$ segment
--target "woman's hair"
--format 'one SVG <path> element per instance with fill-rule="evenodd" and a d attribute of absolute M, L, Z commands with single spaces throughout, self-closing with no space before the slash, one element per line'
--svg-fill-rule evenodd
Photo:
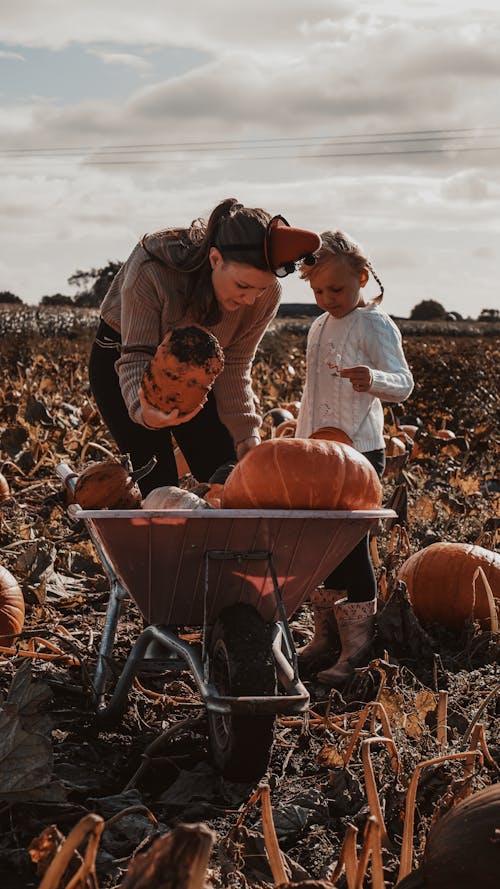
<path fill-rule="evenodd" d="M 186 274 L 185 298 L 184 309 L 188 309 L 194 320 L 211 324 L 220 318 L 220 310 L 213 290 L 209 251 L 213 245 L 219 250 L 224 260 L 249 265 L 264 271 L 268 270 L 264 252 L 264 244 L 266 229 L 271 217 L 264 209 L 245 207 L 233 197 L 219 203 L 213 210 L 207 220 L 200 218 L 195 219 L 187 229 L 169 229 L 156 233 L 156 237 L 165 238 L 166 258 L 155 254 L 146 247 L 147 235 L 140 242 L 150 258 L 144 261 L 157 261 L 172 269 Z"/>
<path fill-rule="evenodd" d="M 316 262 L 314 266 L 301 265 L 300 277 L 307 280 L 311 280 L 317 272 L 322 269 L 333 259 L 339 259 L 349 264 L 353 271 L 359 274 L 365 271 L 370 272 L 380 288 L 380 293 L 368 302 L 375 304 L 381 303 L 384 292 L 384 288 L 369 259 L 360 246 L 345 233 L 338 231 L 328 231 L 321 234 L 321 246 L 315 254 Z"/>

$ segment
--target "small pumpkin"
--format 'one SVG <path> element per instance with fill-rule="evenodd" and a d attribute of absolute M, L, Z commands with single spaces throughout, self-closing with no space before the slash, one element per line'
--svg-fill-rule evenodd
<path fill-rule="evenodd" d="M 496 601 L 500 600 L 500 554 L 476 545 L 453 542 L 436 542 L 416 552 L 405 561 L 398 572 L 398 579 L 405 582 L 416 615 L 423 624 L 438 623 L 454 631 L 459 631 L 472 615 L 485 627 L 490 626 L 490 611 L 487 593 L 478 577 L 474 595 L 473 578 L 477 568 L 482 568 Z"/>
<path fill-rule="evenodd" d="M 291 418 L 284 421 L 275 428 L 274 433 L 274 437 L 278 438 L 283 437 L 288 437 L 293 438 L 295 434 L 297 424 L 297 420 L 295 418 Z"/>
<path fill-rule="evenodd" d="M 25 614 L 25 607 L 23 594 L 20 587 L 15 578 L 5 567 L 0 566 L 0 636 L 13 635 L 20 633 L 23 629 Z"/>
<path fill-rule="evenodd" d="M 346 510 L 379 508 L 382 497 L 382 489 L 376 472 L 364 455 L 348 445 L 332 441 L 281 437 L 267 440 L 246 453 L 236 466 L 226 481 L 222 495 L 222 508 L 236 508 Z"/>
<path fill-rule="evenodd" d="M 202 327 L 193 325 L 185 327 L 176 328 L 168 333 L 158 347 L 153 357 L 146 367 L 141 383 L 144 396 L 150 405 L 166 414 L 177 408 L 180 416 L 189 414 L 206 401 L 208 393 L 224 366 L 224 357 L 222 349 L 216 337 Z"/>
<path fill-rule="evenodd" d="M 4 475 L 0 471 L 0 502 L 4 502 L 10 498 L 10 490 L 8 482 Z"/>
<path fill-rule="evenodd" d="M 122 458 L 121 462 L 111 460 L 92 463 L 78 475 L 74 488 L 74 500 L 84 509 L 129 509 L 140 508 L 142 496 L 135 480 L 145 474 L 145 470 L 132 471 L 128 458 Z"/>
<path fill-rule="evenodd" d="M 289 410 L 283 407 L 277 407 L 266 412 L 263 417 L 263 420 L 272 424 L 272 426 L 276 428 L 286 421 L 294 418 L 294 414 Z"/>
<path fill-rule="evenodd" d="M 386 456 L 389 457 L 395 457 L 403 455 L 406 453 L 406 446 L 404 442 L 396 436 L 384 436 Z"/>
<path fill-rule="evenodd" d="M 163 486 L 154 489 L 142 500 L 142 508 L 148 510 L 156 510 L 160 509 L 173 510 L 188 510 L 211 509 L 212 507 L 205 499 L 201 498 L 195 494 L 175 486 Z"/>
<path fill-rule="evenodd" d="M 309 438 L 322 440 L 337 441 L 346 444 L 352 445 L 352 440 L 348 434 L 338 427 L 322 427 L 312 432 Z"/>

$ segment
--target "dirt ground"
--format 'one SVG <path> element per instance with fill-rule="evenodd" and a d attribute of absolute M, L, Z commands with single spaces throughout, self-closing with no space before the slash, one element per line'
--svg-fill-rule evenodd
<path fill-rule="evenodd" d="M 26 599 L 26 621 L 14 655 L 0 652 L 0 885 L 5 889 L 27 889 L 40 885 L 44 866 L 30 846 L 50 824 L 65 836 L 89 812 L 105 819 L 97 857 L 97 879 L 101 889 L 121 886 L 131 858 L 150 849 L 154 839 L 182 823 L 206 823 L 215 834 L 206 882 L 215 887 L 263 887 L 275 884 L 264 843 L 261 804 L 251 799 L 256 786 L 223 780 L 213 767 L 207 739 L 207 720 L 189 671 L 142 674 L 130 691 L 126 712 L 117 726 L 98 733 L 94 723 L 92 679 L 108 597 L 109 582 L 83 523 L 71 523 L 55 466 L 64 461 L 78 470 L 90 460 L 106 459 L 115 449 L 89 398 L 86 373 L 89 333 L 40 337 L 14 334 L 1 342 L 0 470 L 9 482 L 11 496 L 0 505 L 0 562 L 18 579 Z M 377 635 L 369 667 L 360 669 L 343 693 L 328 694 L 311 676 L 304 680 L 312 698 L 309 717 L 277 718 L 267 780 L 277 836 L 289 881 L 327 878 L 337 861 L 348 824 L 356 826 L 360 843 L 372 810 L 360 742 L 374 736 L 387 737 L 387 727 L 373 707 L 347 762 L 346 751 L 363 708 L 376 700 L 384 704 L 394 745 L 373 742 L 371 760 L 388 839 L 382 856 L 387 889 L 397 883 L 408 788 L 416 766 L 423 761 L 477 749 L 468 759 L 456 758 L 427 767 L 418 781 L 412 863 L 420 863 L 431 824 L 455 799 L 499 781 L 500 745 L 499 721 L 500 639 L 471 622 L 457 635 L 439 626 L 421 628 L 395 576 L 406 555 L 434 541 L 459 541 L 496 549 L 500 516 L 499 450 L 500 338 L 498 336 L 405 335 L 405 350 L 416 380 L 414 393 L 401 409 L 386 412 L 387 432 L 395 432 L 398 415 L 419 419 L 418 453 L 393 465 L 384 481 L 384 503 L 394 505 L 400 518 L 377 537 L 380 601 Z M 274 407 L 292 405 L 301 397 L 307 324 L 282 322 L 267 333 L 255 359 L 254 382 L 263 414 Z M 117 677 L 143 621 L 131 600 L 124 607 L 110 668 Z M 297 646 L 310 638 L 312 620 L 307 603 L 294 616 L 291 626 Z M 453 430 L 454 440 L 435 436 L 441 427 Z M 267 419 L 263 426 L 264 438 L 272 433 Z"/>

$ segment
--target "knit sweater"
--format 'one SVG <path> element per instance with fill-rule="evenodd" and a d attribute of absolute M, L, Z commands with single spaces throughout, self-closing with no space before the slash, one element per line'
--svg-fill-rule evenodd
<path fill-rule="evenodd" d="M 115 365 L 119 378 L 122 394 L 131 418 L 135 422 L 142 423 L 138 393 L 145 367 L 159 344 L 172 327 L 197 323 L 181 308 L 187 274 L 168 268 L 160 262 L 151 261 L 141 244 L 137 244 L 129 258 L 116 275 L 101 305 L 101 318 L 121 335 L 123 351 Z M 251 367 L 257 346 L 271 320 L 277 313 L 281 290 L 277 280 L 261 294 L 252 306 L 243 306 L 232 312 L 221 309 L 221 318 L 218 323 L 202 325 L 216 336 L 224 352 L 225 360 L 224 369 L 214 383 L 214 392 L 220 419 L 226 425 L 236 444 L 249 437 L 257 435 L 261 420 L 257 413 L 251 379 Z M 159 234 L 148 236 L 147 248 L 156 255 L 165 258 L 165 239 Z"/>
<path fill-rule="evenodd" d="M 336 319 L 326 313 L 315 320 L 310 328 L 307 344 L 307 370 L 304 392 L 299 413 L 296 433 L 297 437 L 307 437 L 315 430 L 327 425 L 342 428 L 351 438 L 357 450 L 364 452 L 384 448 L 383 430 L 384 420 L 381 401 L 396 402 L 404 401 L 413 391 L 413 378 L 404 355 L 400 331 L 388 315 L 373 304 L 355 309 L 343 318 Z M 340 377 L 339 370 L 359 365 L 369 366 L 373 380 L 368 392 L 355 392 L 349 379 Z"/>

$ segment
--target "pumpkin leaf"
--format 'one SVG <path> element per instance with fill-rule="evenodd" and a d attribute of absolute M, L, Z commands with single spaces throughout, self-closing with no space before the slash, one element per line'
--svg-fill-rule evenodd
<path fill-rule="evenodd" d="M 51 694 L 45 683 L 33 680 L 29 664 L 23 664 L 15 674 L 5 702 L 0 709 L 0 799 L 12 802 L 17 800 L 28 801 L 61 801 L 65 799 L 65 792 L 62 786 L 52 781 L 52 745 L 49 735 L 51 725 L 46 715 L 40 713 L 40 708 L 45 705 Z"/>

